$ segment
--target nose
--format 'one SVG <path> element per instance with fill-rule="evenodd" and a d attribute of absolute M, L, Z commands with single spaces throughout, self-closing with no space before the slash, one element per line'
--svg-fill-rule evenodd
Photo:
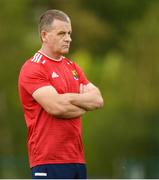
<path fill-rule="evenodd" d="M 65 41 L 70 42 L 72 41 L 70 34 L 67 34 L 65 37 Z"/>

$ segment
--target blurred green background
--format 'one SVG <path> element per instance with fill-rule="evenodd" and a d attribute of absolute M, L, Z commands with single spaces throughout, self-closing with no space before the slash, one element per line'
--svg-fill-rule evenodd
<path fill-rule="evenodd" d="M 26 141 L 27 137 L 27 132 L 23 115 L 18 95 L 17 82 L 19 71 L 24 61 L 33 55 L 41 46 L 37 28 L 38 20 L 41 13 L 48 9 L 60 9 L 64 11 L 71 17 L 72 21 L 73 32 L 72 36 L 73 40 L 70 52 L 67 56 L 80 65 L 90 81 L 97 85 L 102 92 L 105 101 L 105 105 L 103 109 L 85 114 L 83 121 L 83 137 L 88 168 L 88 178 L 159 178 L 159 71 L 159 0 L 0 0 L 0 47 L 1 51 L 0 64 L 0 138 L 0 178 L 30 178 L 30 171 L 28 162 Z"/>

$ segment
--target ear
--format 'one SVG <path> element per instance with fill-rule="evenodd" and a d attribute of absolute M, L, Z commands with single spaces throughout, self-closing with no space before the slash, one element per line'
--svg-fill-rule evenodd
<path fill-rule="evenodd" d="M 42 30 L 40 34 L 42 42 L 47 42 L 47 32 L 43 30 Z"/>

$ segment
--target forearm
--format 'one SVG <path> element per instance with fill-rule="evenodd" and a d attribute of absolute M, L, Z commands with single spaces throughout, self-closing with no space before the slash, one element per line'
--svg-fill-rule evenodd
<path fill-rule="evenodd" d="M 85 112 L 86 111 L 82 108 L 72 104 L 70 100 L 70 95 L 68 94 L 58 94 L 55 89 L 51 86 L 46 86 L 38 89 L 33 93 L 33 97 L 43 108 L 47 113 L 58 118 L 64 118 L 69 119 L 78 117 L 82 116 Z"/>
<path fill-rule="evenodd" d="M 91 90 L 93 91 L 82 93 L 83 94 L 75 93 L 71 93 L 59 94 L 58 101 L 55 102 L 57 102 L 56 105 L 54 103 L 54 107 L 56 107 L 57 112 L 53 111 L 53 115 L 59 118 L 66 118 L 66 119 L 79 117 L 83 115 L 86 111 L 90 111 L 96 109 L 101 108 L 103 104 L 103 100 L 101 95 L 99 91 L 95 90 Z M 52 109 L 55 110 L 55 109 L 56 108 Z"/>
<path fill-rule="evenodd" d="M 94 90 L 80 94 L 70 94 L 71 102 L 73 104 L 86 110 L 87 111 L 89 111 L 100 108 L 103 106 L 103 99 L 100 93 L 100 91 L 96 90 L 92 91 Z"/>
<path fill-rule="evenodd" d="M 86 112 L 85 110 L 81 108 L 74 105 L 68 105 L 70 106 L 64 109 L 62 110 L 64 111 L 59 111 L 59 113 L 54 115 L 55 117 L 65 119 L 70 119 L 80 117 Z"/>
<path fill-rule="evenodd" d="M 52 115 L 58 118 L 70 119 L 73 118 L 79 117 L 83 115 L 86 111 L 85 109 L 84 111 L 84 108 L 78 106 L 71 103 L 71 94 L 67 93 L 65 94 L 59 94 L 55 96 L 54 100 L 53 102 L 50 98 L 50 104 L 49 102 L 47 108 L 48 106 L 47 112 Z"/>
<path fill-rule="evenodd" d="M 70 118 L 74 118 L 82 116 L 85 112 L 85 111 L 89 111 L 94 109 L 99 108 L 102 106 L 102 99 L 100 93 L 97 91 L 92 90 L 88 92 L 85 90 L 86 91 L 80 94 L 76 93 L 74 93 L 58 94 L 55 89 L 51 86 L 45 86 L 47 87 L 42 87 L 35 91 L 33 94 L 34 99 L 43 107 L 46 112 L 56 117 L 69 119 Z"/>

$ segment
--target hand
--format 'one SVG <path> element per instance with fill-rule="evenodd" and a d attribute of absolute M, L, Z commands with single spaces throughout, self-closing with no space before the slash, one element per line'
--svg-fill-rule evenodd
<path fill-rule="evenodd" d="M 81 83 L 80 86 L 80 94 L 83 94 L 84 92 L 84 86 L 86 86 Z"/>
<path fill-rule="evenodd" d="M 92 90 L 92 86 L 88 86 L 81 83 L 80 86 L 80 94 L 87 93 L 88 92 L 90 92 L 95 89 L 93 88 Z"/>

